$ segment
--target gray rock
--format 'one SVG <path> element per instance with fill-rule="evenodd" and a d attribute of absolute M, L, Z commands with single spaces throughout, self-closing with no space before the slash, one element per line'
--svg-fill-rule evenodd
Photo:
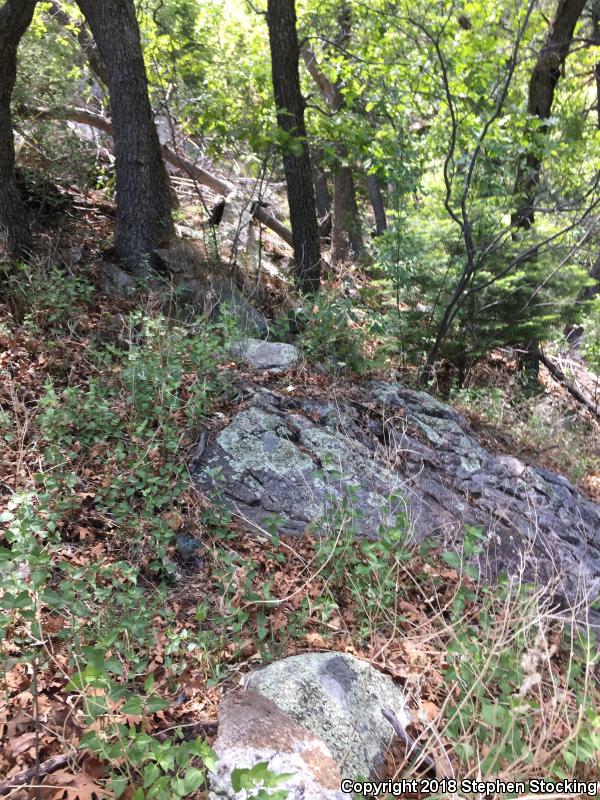
<path fill-rule="evenodd" d="M 258 339 L 247 338 L 236 344 L 231 348 L 231 353 L 256 371 L 268 371 L 273 373 L 282 372 L 294 365 L 299 358 L 299 352 L 292 344 L 262 341 Z"/>
<path fill-rule="evenodd" d="M 133 297 L 140 289 L 139 284 L 132 275 L 126 272 L 116 265 L 106 261 L 102 261 L 101 266 L 100 288 L 102 292 L 106 294 L 122 297 Z"/>
<path fill-rule="evenodd" d="M 262 336 L 267 335 L 269 327 L 265 316 L 251 304 L 238 287 L 233 277 L 212 275 L 204 279 L 186 278 L 179 280 L 177 284 L 177 293 L 179 302 L 191 308 L 194 312 L 214 318 L 222 317 L 225 311 L 232 315 L 237 325 L 244 333 Z"/>
<path fill-rule="evenodd" d="M 384 757 L 394 733 L 381 712 L 381 708 L 392 708 L 404 727 L 409 721 L 405 708 L 404 695 L 391 679 L 366 663 L 348 654 L 324 652 L 293 656 L 273 663 L 249 675 L 246 685 L 268 698 L 327 745 L 340 769 L 343 778 L 352 779 L 375 777 L 383 765 Z"/>
<path fill-rule="evenodd" d="M 377 536 L 382 525 L 393 525 L 399 515 L 405 515 L 410 534 L 419 540 L 433 535 L 459 547 L 465 525 L 476 526 L 484 531 L 486 551 L 479 564 L 483 577 L 495 578 L 502 569 L 511 572 L 525 564 L 525 578 L 556 585 L 557 594 L 573 600 L 584 592 L 594 598 L 600 594 L 600 508 L 563 477 L 513 458 L 493 453 L 482 447 L 466 419 L 448 406 L 425 394 L 394 383 L 372 382 L 356 390 L 359 400 L 332 401 L 299 397 L 286 397 L 261 389 L 255 393 L 228 425 L 211 439 L 196 470 L 196 480 L 203 490 L 217 491 L 223 503 L 252 525 L 263 528 L 276 515 L 280 533 L 297 533 L 318 522 L 320 532 L 334 529 L 340 510 L 358 535 Z"/>
<path fill-rule="evenodd" d="M 234 793 L 231 783 L 231 774 L 234 769 L 250 768 L 261 762 L 266 762 L 270 771 L 279 775 L 288 774 L 293 775 L 277 788 L 288 789 L 288 800 L 340 800 L 349 796 L 340 791 L 341 778 L 339 770 L 325 744 L 263 695 L 250 690 L 243 690 L 225 696 L 220 703 L 218 735 L 213 747 L 218 757 L 217 773 L 209 776 L 210 800 L 243 800 L 245 792 Z"/>

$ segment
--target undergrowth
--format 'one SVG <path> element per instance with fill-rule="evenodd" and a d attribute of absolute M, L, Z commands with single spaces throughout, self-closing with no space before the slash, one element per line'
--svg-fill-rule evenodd
<path fill-rule="evenodd" d="M 507 432 L 510 438 L 512 454 L 516 455 L 529 453 L 563 473 L 575 481 L 600 472 L 600 434 L 597 423 L 583 419 L 581 414 L 564 407 L 550 395 L 540 394 L 528 396 L 521 392 L 501 387 L 479 387 L 457 390 L 452 393 L 453 401 L 502 432 Z"/>
<path fill-rule="evenodd" d="M 419 744 L 437 760 L 445 759 L 455 777 L 595 777 L 600 766 L 600 699 L 597 682 L 598 656 L 593 641 L 563 620 L 544 595 L 513 579 L 493 588 L 477 585 L 475 563 L 482 547 L 480 531 L 468 529 L 460 549 L 443 551 L 433 542 L 415 543 L 402 516 L 375 540 L 356 538 L 361 522 L 350 506 L 333 512 L 302 538 L 278 538 L 276 525 L 263 536 L 249 535 L 194 490 L 186 468 L 201 425 L 217 404 L 227 413 L 229 327 L 199 319 L 185 324 L 164 317 L 150 296 L 145 306 L 103 303 L 84 274 L 69 295 L 64 285 L 72 279 L 56 270 L 46 276 L 48 291 L 36 291 L 36 278 L 23 269 L 19 274 L 18 316 L 8 317 L 0 333 L 2 489 L 0 575 L 3 688 L 1 768 L 12 773 L 57 753 L 67 753 L 69 762 L 52 776 L 52 786 L 64 786 L 70 797 L 172 798 L 205 795 L 206 773 L 216 766 L 211 745 L 220 684 L 251 666 L 300 651 L 328 649 L 354 653 L 393 676 L 408 694 Z M 275 776 L 241 770 L 235 780 L 250 797 L 279 784 Z M 388 766 L 390 776 L 413 775 L 401 752 L 393 751 Z M 328 350 L 305 332 L 305 349 L 324 359 Z"/>

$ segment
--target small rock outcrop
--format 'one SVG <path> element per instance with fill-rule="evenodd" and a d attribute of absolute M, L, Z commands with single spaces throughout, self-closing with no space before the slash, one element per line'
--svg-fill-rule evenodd
<path fill-rule="evenodd" d="M 296 347 L 290 344 L 265 341 L 258 339 L 246 338 L 234 345 L 231 349 L 232 354 L 256 372 L 266 371 L 276 374 L 283 372 L 293 366 L 299 360 L 299 352 Z"/>
<path fill-rule="evenodd" d="M 266 763 L 270 772 L 279 775 L 289 774 L 289 779 L 277 787 L 288 791 L 288 800 L 341 800 L 347 796 L 340 791 L 341 779 L 339 770 L 325 744 L 301 725 L 296 722 L 273 702 L 257 692 L 250 690 L 241 690 L 225 696 L 220 703 L 218 736 L 213 746 L 218 758 L 217 772 L 210 776 L 210 800 L 234 800 L 245 797 L 245 791 L 236 793 L 232 785 L 232 772 L 236 769 L 249 769 L 260 763 Z"/>
<path fill-rule="evenodd" d="M 266 336 L 268 332 L 268 323 L 264 315 L 250 303 L 238 286 L 234 278 L 230 276 L 209 275 L 203 279 L 184 277 L 177 282 L 177 297 L 180 304 L 188 307 L 197 314 L 202 314 L 215 319 L 223 315 L 225 311 L 234 319 L 237 326 L 248 335 Z"/>
<path fill-rule="evenodd" d="M 371 382 L 356 389 L 352 398 L 336 400 L 285 395 L 248 386 L 245 400 L 231 422 L 212 437 L 196 470 L 196 480 L 203 490 L 217 492 L 221 501 L 253 527 L 275 526 L 280 533 L 300 533 L 313 523 L 326 532 L 329 520 L 334 526 L 341 509 L 357 535 L 377 536 L 382 526 L 394 525 L 401 516 L 416 539 L 434 536 L 458 546 L 465 525 L 476 526 L 484 531 L 487 558 L 480 561 L 481 572 L 493 576 L 502 570 L 515 570 L 524 562 L 526 578 L 544 582 L 559 581 L 558 594 L 580 597 L 583 589 L 591 598 L 600 595 L 600 508 L 563 477 L 510 456 L 493 453 L 481 445 L 467 420 L 453 409 L 423 392 L 411 390 L 397 383 Z M 270 357 L 264 356 L 265 369 L 274 366 Z"/>
<path fill-rule="evenodd" d="M 404 695 L 390 678 L 352 655 L 340 653 L 322 652 L 288 657 L 250 674 L 247 680 L 248 687 L 273 701 L 281 709 L 325 743 L 332 754 L 344 778 L 354 779 L 376 777 L 383 766 L 384 757 L 392 738 L 393 731 L 381 712 L 382 708 L 391 708 L 405 728 L 409 721 L 405 708 Z"/>

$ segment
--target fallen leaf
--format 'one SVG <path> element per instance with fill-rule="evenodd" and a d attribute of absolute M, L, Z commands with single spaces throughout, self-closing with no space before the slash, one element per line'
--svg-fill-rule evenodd
<path fill-rule="evenodd" d="M 32 731 L 23 734 L 9 741 L 8 745 L 8 749 L 14 757 L 18 756 L 26 751 L 31 747 L 35 745 L 36 737 L 36 732 Z"/>

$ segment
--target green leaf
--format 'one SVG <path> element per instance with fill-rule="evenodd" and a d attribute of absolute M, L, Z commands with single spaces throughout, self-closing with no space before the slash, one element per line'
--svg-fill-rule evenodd
<path fill-rule="evenodd" d="M 161 770 L 156 764 L 152 763 L 145 766 L 143 773 L 143 787 L 147 788 L 154 784 L 156 780 L 161 776 Z"/>
<path fill-rule="evenodd" d="M 460 568 L 462 561 L 461 556 L 457 553 L 453 551 L 443 552 L 442 557 L 446 564 L 452 568 Z"/>
<path fill-rule="evenodd" d="M 127 787 L 128 783 L 128 778 L 125 776 L 114 776 L 109 782 L 109 786 L 115 796 L 115 800 L 118 800 L 123 793 Z"/>
<path fill-rule="evenodd" d="M 146 708 L 150 713 L 154 713 L 158 711 L 162 710 L 166 708 L 170 705 L 169 701 L 165 699 L 158 696 L 152 696 L 146 700 Z"/>
<path fill-rule="evenodd" d="M 140 715 L 143 713 L 143 708 L 142 701 L 140 697 L 136 695 L 127 700 L 125 704 L 120 708 L 121 712 L 125 714 Z"/>
<path fill-rule="evenodd" d="M 201 758 L 206 767 L 210 772 L 215 773 L 218 759 L 216 754 L 209 744 L 199 737 L 193 742 L 191 750 Z"/>
<path fill-rule="evenodd" d="M 195 768 L 189 768 L 186 772 L 183 778 L 183 784 L 186 794 L 190 794 L 195 791 L 203 785 L 205 781 L 204 773 L 201 769 Z"/>

